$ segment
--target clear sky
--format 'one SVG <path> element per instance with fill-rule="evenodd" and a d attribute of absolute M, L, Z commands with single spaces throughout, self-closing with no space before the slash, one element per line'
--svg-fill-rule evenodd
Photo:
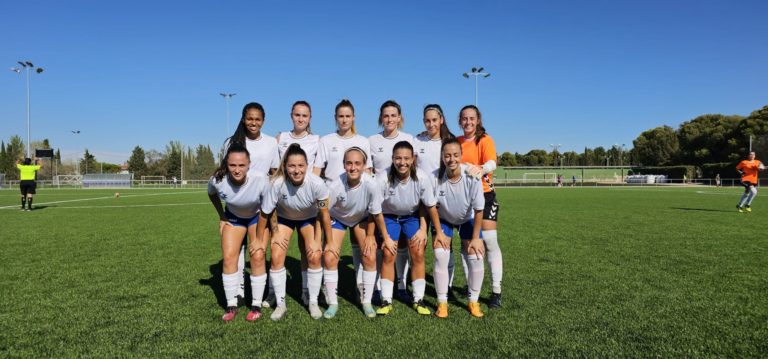
<path fill-rule="evenodd" d="M 631 143 L 641 131 L 665 124 L 674 127 L 703 113 L 746 114 L 768 104 L 768 1 L 691 0 L 641 1 L 365 1 L 360 2 L 238 1 L 30 1 L 4 4 L 0 12 L 1 62 L 6 68 L 0 77 L 0 140 L 16 134 L 26 138 L 24 77 L 7 70 L 23 59 L 45 68 L 45 73 L 31 75 L 32 140 L 48 138 L 67 160 L 87 148 L 102 161 L 117 163 L 126 160 L 134 146 L 162 150 L 171 139 L 188 145 L 209 144 L 216 149 L 226 136 L 225 103 L 219 92 L 233 92 L 230 129 L 234 129 L 244 103 L 258 101 L 266 107 L 266 134 L 290 129 L 290 104 L 302 98 L 313 105 L 312 131 L 322 135 L 334 131 L 333 108 L 338 101 L 348 97 L 356 107 L 358 131 L 366 136 L 376 133 L 379 104 L 393 98 L 403 106 L 406 132 L 420 132 L 423 105 L 441 103 L 452 131 L 458 132 L 456 121 L 459 108 L 474 101 L 474 82 L 460 76 L 474 66 L 483 66 L 492 76 L 480 80 L 479 103 L 487 130 L 496 140 L 498 151 L 525 152 L 535 148 L 550 150 L 549 144 L 562 144 L 561 151 Z"/>

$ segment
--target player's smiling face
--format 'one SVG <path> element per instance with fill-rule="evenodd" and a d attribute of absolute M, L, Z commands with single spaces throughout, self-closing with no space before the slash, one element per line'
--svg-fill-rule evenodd
<path fill-rule="evenodd" d="M 435 138 L 439 137 L 440 132 L 440 128 L 444 120 L 440 115 L 437 110 L 428 110 L 424 116 L 424 124 L 427 134 L 431 138 Z"/>
<path fill-rule="evenodd" d="M 291 116 L 295 132 L 301 133 L 305 131 L 309 125 L 311 117 L 311 113 L 309 108 L 304 105 L 300 104 L 293 107 L 291 114 Z"/>
<path fill-rule="evenodd" d="M 397 108 L 392 106 L 388 106 L 383 109 L 380 118 L 380 123 L 384 129 L 386 133 L 391 133 L 397 129 L 400 122 L 402 118 Z"/>
<path fill-rule="evenodd" d="M 474 137 L 478 123 L 478 118 L 477 111 L 471 108 L 463 110 L 460 114 L 459 125 L 462 129 L 465 137 Z"/>
<path fill-rule="evenodd" d="M 407 148 L 399 148 L 394 151 L 392 159 L 399 178 L 404 179 L 408 177 L 414 162 L 414 157 L 412 151 Z"/>
<path fill-rule="evenodd" d="M 755 152 L 750 152 L 748 155 L 748 159 L 749 161 L 753 161 L 755 158 Z"/>
<path fill-rule="evenodd" d="M 451 172 L 459 170 L 460 165 L 462 156 L 461 150 L 461 146 L 457 143 L 450 143 L 443 146 L 442 153 L 442 159 L 447 169 L 449 169 Z"/>
<path fill-rule="evenodd" d="M 336 113 L 336 121 L 337 127 L 339 131 L 345 133 L 350 130 L 354 122 L 354 115 L 352 109 L 348 107 L 340 107 Z"/>
<path fill-rule="evenodd" d="M 246 128 L 248 138 L 254 139 L 257 138 L 260 134 L 261 129 L 264 123 L 264 117 L 262 112 L 257 109 L 249 109 L 246 113 L 246 117 L 242 120 Z"/>
<path fill-rule="evenodd" d="M 299 185 L 303 182 L 306 172 L 307 166 L 307 162 L 303 155 L 292 155 L 287 158 L 285 169 L 285 174 L 291 182 L 295 185 Z"/>
<path fill-rule="evenodd" d="M 348 180 L 355 182 L 359 181 L 360 178 L 365 165 L 362 153 L 361 152 L 353 150 L 346 153 L 344 160 L 344 168 L 347 174 Z"/>
<path fill-rule="evenodd" d="M 228 155 L 227 160 L 227 167 L 230 178 L 233 182 L 238 183 L 242 183 L 245 179 L 249 166 L 249 159 L 246 153 L 240 152 L 233 152 Z"/>

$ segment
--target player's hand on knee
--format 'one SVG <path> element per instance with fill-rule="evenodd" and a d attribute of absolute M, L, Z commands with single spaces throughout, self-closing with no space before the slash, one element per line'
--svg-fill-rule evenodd
<path fill-rule="evenodd" d="M 471 255 L 475 255 L 477 259 L 481 259 L 484 256 L 485 250 L 484 242 L 480 239 L 476 238 L 471 240 L 469 244 L 467 249 L 467 253 Z"/>

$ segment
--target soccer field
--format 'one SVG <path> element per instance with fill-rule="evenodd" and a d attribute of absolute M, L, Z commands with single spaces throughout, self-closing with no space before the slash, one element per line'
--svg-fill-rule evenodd
<path fill-rule="evenodd" d="M 764 233 L 768 217 L 768 191 L 759 194 L 750 213 L 737 213 L 735 209 L 741 190 L 733 188 L 567 188 L 502 188 L 498 194 L 501 205 L 499 242 L 504 252 L 504 309 L 490 310 L 484 305 L 485 319 L 471 318 L 464 299 L 450 305 L 450 318 L 420 317 L 406 304 L 395 302 L 395 312 L 386 317 L 366 319 L 353 300 L 353 276 L 348 241 L 342 253 L 339 315 L 332 320 L 312 320 L 300 303 L 298 251 L 295 240 L 290 244 L 293 258 L 286 261 L 289 272 L 288 318 L 274 323 L 266 316 L 254 323 L 245 322 L 244 307 L 233 323 L 222 324 L 221 256 L 216 215 L 203 190 L 120 190 L 121 198 L 113 198 L 114 190 L 39 190 L 33 212 L 20 212 L 17 190 L 0 190 L 0 218 L 2 222 L 0 260 L 0 357 L 104 357 L 127 356 L 214 357 L 233 356 L 282 357 L 393 357 L 642 356 L 768 357 L 768 237 Z M 435 306 L 429 250 L 427 302 Z M 488 298 L 490 273 L 487 269 L 482 298 Z M 465 286 L 461 275 L 457 275 L 454 290 Z"/>

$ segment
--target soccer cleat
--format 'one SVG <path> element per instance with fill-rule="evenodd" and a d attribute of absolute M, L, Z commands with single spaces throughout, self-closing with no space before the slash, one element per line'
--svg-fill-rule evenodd
<path fill-rule="evenodd" d="M 737 206 L 737 209 L 739 213 L 744 213 L 744 211 L 741 206 Z"/>
<path fill-rule="evenodd" d="M 377 315 L 385 316 L 390 314 L 393 310 L 393 307 L 391 303 L 385 300 L 383 302 L 382 300 L 382 305 L 376 312 Z"/>
<path fill-rule="evenodd" d="M 405 303 L 411 302 L 413 300 L 412 299 L 410 295 L 406 289 L 398 289 L 397 292 L 397 299 Z"/>
<path fill-rule="evenodd" d="M 502 294 L 500 293 L 491 293 L 491 295 L 489 298 L 488 303 L 488 307 L 491 308 L 501 308 L 502 306 Z"/>
<path fill-rule="evenodd" d="M 237 313 L 237 307 L 233 306 L 231 306 L 226 308 L 225 314 L 223 315 L 221 319 L 226 322 L 232 321 L 235 317 Z"/>
<path fill-rule="evenodd" d="M 308 309 L 309 309 L 310 316 L 314 319 L 319 319 L 323 317 L 323 313 L 318 304 L 319 303 L 309 303 Z"/>
<path fill-rule="evenodd" d="M 330 304 L 323 315 L 325 318 L 330 319 L 334 318 L 336 316 L 338 309 L 338 305 L 336 304 L 332 304 L 331 306 Z"/>
<path fill-rule="evenodd" d="M 439 318 L 447 318 L 448 316 L 448 304 L 446 303 L 439 303 L 436 312 L 435 311 L 435 316 Z"/>
<path fill-rule="evenodd" d="M 273 321 L 279 321 L 283 319 L 287 311 L 287 307 L 283 304 L 284 305 L 276 306 L 273 312 L 269 318 Z"/>
<path fill-rule="evenodd" d="M 747 205 L 746 207 L 745 205 L 745 210 L 746 212 L 750 212 L 752 211 L 751 206 Z"/>
<path fill-rule="evenodd" d="M 262 302 L 262 308 L 272 308 L 276 307 L 276 298 L 274 294 L 274 292 L 270 291 L 267 296 Z"/>
<path fill-rule="evenodd" d="M 479 318 L 484 317 L 484 313 L 482 311 L 478 302 L 468 302 L 468 309 L 473 317 L 475 317 Z"/>
<path fill-rule="evenodd" d="M 245 320 L 248 321 L 254 321 L 258 320 L 261 316 L 262 315 L 260 307 L 252 306 L 249 312 L 246 316 Z"/>
<path fill-rule="evenodd" d="M 414 302 L 412 306 L 416 310 L 418 314 L 423 315 L 430 315 L 431 313 L 430 309 L 424 304 L 423 300 L 419 300 L 418 302 Z"/>
<path fill-rule="evenodd" d="M 366 303 L 362 304 L 363 311 L 366 317 L 371 318 L 372 318 L 376 317 L 377 313 L 376 311 L 370 303 Z"/>

